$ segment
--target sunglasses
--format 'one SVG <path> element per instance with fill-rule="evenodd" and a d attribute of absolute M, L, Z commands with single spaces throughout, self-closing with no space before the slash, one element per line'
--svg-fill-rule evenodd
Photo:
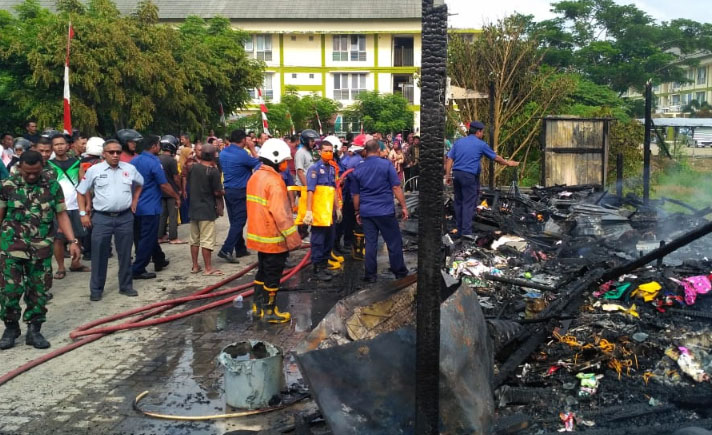
<path fill-rule="evenodd" d="M 122 151 L 118 150 L 114 150 L 112 151 L 103 151 L 106 153 L 112 155 L 120 155 Z"/>

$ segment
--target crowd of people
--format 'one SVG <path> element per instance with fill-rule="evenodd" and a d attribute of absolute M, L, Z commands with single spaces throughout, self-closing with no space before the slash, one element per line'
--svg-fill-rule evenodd
<path fill-rule="evenodd" d="M 290 252 L 307 243 L 311 245 L 312 279 L 328 281 L 341 270 L 345 252 L 364 248 L 364 281 L 377 281 L 377 245 L 380 234 L 388 248 L 390 270 L 398 279 L 407 275 L 395 204 L 399 206 L 401 219 L 408 219 L 403 188 L 404 181 L 418 175 L 420 141 L 416 135 L 365 134 L 325 137 L 310 129 L 281 139 L 238 129 L 221 139 L 211 132 L 207 138 L 193 142 L 189 135 L 143 135 L 132 129 L 120 129 L 113 138 L 88 137 L 77 130 L 68 134 L 49 129 L 39 133 L 36 122 L 30 121 L 23 136 L 1 135 L 2 151 L 0 202 L 0 315 L 6 327 L 0 342 L 0 350 L 12 347 L 20 334 L 20 319 L 29 324 L 25 342 L 39 349 L 50 345 L 39 331 L 46 317 L 52 279 L 66 278 L 65 257 L 70 257 L 69 272 L 89 273 L 89 301 L 100 302 L 104 293 L 109 259 L 115 251 L 118 262 L 118 293 L 130 297 L 138 296 L 132 280 L 153 278 L 170 264 L 160 245 L 189 243 L 193 274 L 222 275 L 222 271 L 213 265 L 212 252 L 224 262 L 235 263 L 255 251 L 259 262 L 252 308 L 253 315 L 272 323 L 288 322 L 290 314 L 276 306 L 276 292 Z M 503 164 L 515 165 L 496 156 L 481 139 L 482 124 L 470 124 L 475 140 L 453 146 L 447 153 L 446 173 L 454 172 L 457 207 L 471 206 L 472 176 L 479 176 L 479 156 L 484 154 Z M 216 220 L 227 212 L 229 229 L 222 245 L 217 245 Z M 177 238 L 180 224 L 190 225 L 188 242 Z M 479 150 L 475 172 L 471 153 L 473 145 Z M 24 294 L 26 309 L 21 313 L 20 300 Z M 52 255 L 58 265 L 52 274 Z M 468 216 L 460 211 L 458 221 Z"/>

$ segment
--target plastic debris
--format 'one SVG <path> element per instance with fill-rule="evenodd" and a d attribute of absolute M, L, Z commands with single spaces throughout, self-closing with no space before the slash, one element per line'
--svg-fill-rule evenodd
<path fill-rule="evenodd" d="M 651 282 L 639 285 L 632 293 L 631 296 L 636 297 L 640 297 L 646 302 L 651 302 L 656 298 L 662 287 L 658 282 Z"/>
<path fill-rule="evenodd" d="M 626 308 L 621 305 L 617 304 L 601 304 L 601 309 L 608 312 L 615 311 L 620 311 L 628 315 L 638 318 L 640 317 L 637 311 L 637 307 L 634 303 L 630 308 Z M 599 303 L 595 304 L 598 305 Z"/>
<path fill-rule="evenodd" d="M 654 407 L 659 406 L 663 403 L 661 401 L 656 399 L 652 397 L 651 397 L 648 403 L 649 405 Z"/>
<path fill-rule="evenodd" d="M 702 275 L 700 276 L 696 276 L 684 278 L 682 280 L 670 279 L 673 281 L 683 286 L 684 290 L 684 297 L 686 305 L 692 305 L 696 302 L 697 294 L 707 294 L 712 288 L 712 284 L 707 276 Z"/>
<path fill-rule="evenodd" d="M 498 249 L 501 246 L 507 246 L 512 247 L 518 251 L 522 252 L 526 249 L 527 241 L 523 238 L 517 236 L 505 235 L 498 239 L 493 242 L 491 248 L 494 250 Z"/>
<path fill-rule="evenodd" d="M 561 420 L 564 425 L 565 426 L 557 431 L 561 432 L 573 432 L 574 430 L 575 418 L 575 414 L 572 412 L 561 412 L 559 415 Z"/>
<path fill-rule="evenodd" d="M 677 362 L 683 372 L 697 382 L 709 381 L 710 379 L 709 375 L 703 370 L 699 361 L 690 353 L 689 349 L 682 346 L 678 348 L 680 352 Z"/>
<path fill-rule="evenodd" d="M 643 332 L 639 332 L 632 335 L 633 340 L 634 340 L 639 343 L 646 341 L 649 336 L 645 333 Z"/>
<path fill-rule="evenodd" d="M 579 373 L 575 376 L 580 380 L 580 385 L 581 387 L 578 393 L 579 397 L 589 397 L 595 394 L 597 390 L 599 384 L 599 380 L 603 378 L 604 375 L 600 374 L 590 373 Z"/>

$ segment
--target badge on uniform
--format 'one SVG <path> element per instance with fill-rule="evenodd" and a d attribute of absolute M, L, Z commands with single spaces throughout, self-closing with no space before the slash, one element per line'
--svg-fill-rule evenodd
<path fill-rule="evenodd" d="M 130 174 L 126 171 L 124 171 L 123 174 L 124 177 L 128 177 L 129 175 Z"/>
<path fill-rule="evenodd" d="M 315 172 L 312 172 L 311 174 L 311 178 L 316 178 L 316 176 L 317 176 Z"/>
<path fill-rule="evenodd" d="M 322 168 L 320 168 L 320 174 L 325 174 L 325 170 Z"/>

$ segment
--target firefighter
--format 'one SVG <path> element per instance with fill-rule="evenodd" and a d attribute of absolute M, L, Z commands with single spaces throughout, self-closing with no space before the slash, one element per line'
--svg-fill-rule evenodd
<path fill-rule="evenodd" d="M 253 315 L 270 323 L 283 323 L 289 321 L 291 317 L 288 312 L 281 312 L 276 305 L 276 296 L 289 251 L 296 249 L 301 245 L 301 240 L 293 219 L 292 210 L 286 187 L 280 175 L 286 168 L 291 157 L 290 148 L 283 140 L 274 138 L 266 140 L 259 152 L 259 159 L 262 164 L 249 179 L 246 188 L 247 212 L 247 247 L 258 252 L 258 269 L 254 283 L 255 292 L 253 298 Z"/>

